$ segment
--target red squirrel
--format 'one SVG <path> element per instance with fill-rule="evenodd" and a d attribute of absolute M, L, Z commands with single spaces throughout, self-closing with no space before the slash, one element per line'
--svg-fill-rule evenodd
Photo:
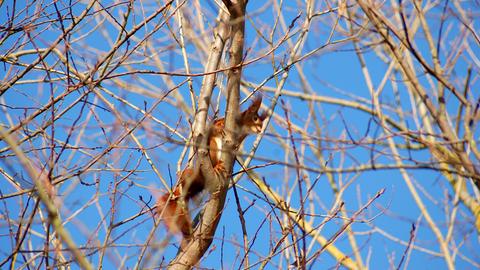
<path fill-rule="evenodd" d="M 199 169 L 187 168 L 181 172 L 176 186 L 171 193 L 166 193 L 159 198 L 156 204 L 156 211 L 160 218 L 165 224 L 169 233 L 182 233 L 185 240 L 190 239 L 193 230 L 188 205 L 191 199 L 200 193 L 205 189 L 205 179 Z M 243 142 L 247 135 L 261 132 L 266 113 L 260 114 L 258 113 L 262 100 L 261 96 L 256 96 L 249 107 L 241 113 L 238 120 L 237 147 Z M 209 154 L 212 165 L 216 173 L 218 173 L 224 170 L 223 163 L 220 158 L 222 153 L 222 143 L 224 132 L 225 122 L 225 118 L 221 118 L 214 121 L 210 129 L 208 138 Z"/>

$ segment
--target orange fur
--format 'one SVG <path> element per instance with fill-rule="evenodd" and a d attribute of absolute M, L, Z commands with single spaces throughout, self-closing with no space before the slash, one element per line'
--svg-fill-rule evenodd
<path fill-rule="evenodd" d="M 156 205 L 158 214 L 160 218 L 165 224 L 168 231 L 174 234 L 178 233 L 182 233 L 184 238 L 189 239 L 191 234 L 191 229 L 192 227 L 188 207 L 184 200 L 181 199 L 178 190 L 176 190 L 171 194 L 169 193 L 165 194 L 159 198 Z"/>
<path fill-rule="evenodd" d="M 184 239 L 189 239 L 193 230 L 191 220 L 189 213 L 188 205 L 191 199 L 200 193 L 205 189 L 205 178 L 199 169 L 186 168 L 181 173 L 177 184 L 172 194 L 168 193 L 160 197 L 157 202 L 157 212 L 165 224 L 169 233 L 182 233 Z M 237 135 L 238 141 L 237 148 L 247 135 L 260 132 L 265 118 L 265 114 L 258 115 L 258 113 L 262 100 L 260 96 L 255 98 L 247 109 L 241 113 L 238 120 L 239 130 Z M 224 171 L 223 163 L 220 158 L 222 151 L 222 143 L 225 125 L 225 118 L 215 120 L 211 128 L 208 140 L 209 148 L 209 156 L 216 173 Z"/>

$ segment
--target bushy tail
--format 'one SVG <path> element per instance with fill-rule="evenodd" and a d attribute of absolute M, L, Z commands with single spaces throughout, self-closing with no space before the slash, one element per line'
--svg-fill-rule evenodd
<path fill-rule="evenodd" d="M 190 239 L 193 230 L 188 205 L 191 199 L 193 198 L 204 190 L 204 178 L 197 168 L 196 170 L 189 168 L 183 170 L 180 176 L 178 184 L 172 193 L 166 193 L 159 198 L 156 204 L 157 213 L 160 218 L 160 220 L 164 222 L 169 232 L 173 234 L 182 233 L 184 240 Z"/>
<path fill-rule="evenodd" d="M 173 234 L 181 233 L 185 239 L 189 239 L 191 235 L 192 231 L 192 224 L 188 208 L 188 202 L 181 198 L 181 193 L 178 187 L 172 194 L 168 193 L 161 196 L 158 200 L 156 206 L 156 210 L 157 214 L 160 218 L 165 224 L 169 232 Z"/>

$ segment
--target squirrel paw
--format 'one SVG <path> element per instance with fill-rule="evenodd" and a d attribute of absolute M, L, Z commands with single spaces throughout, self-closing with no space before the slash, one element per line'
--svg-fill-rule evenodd
<path fill-rule="evenodd" d="M 219 174 L 227 171 L 225 170 L 227 169 L 225 169 L 223 161 L 219 161 L 216 165 L 215 163 L 214 170 L 217 174 Z"/>

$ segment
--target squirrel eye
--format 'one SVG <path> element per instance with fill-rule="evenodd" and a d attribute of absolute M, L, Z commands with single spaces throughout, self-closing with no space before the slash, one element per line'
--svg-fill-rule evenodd
<path fill-rule="evenodd" d="M 254 121 L 257 121 L 258 119 L 257 115 L 256 117 L 255 115 L 253 118 Z"/>

